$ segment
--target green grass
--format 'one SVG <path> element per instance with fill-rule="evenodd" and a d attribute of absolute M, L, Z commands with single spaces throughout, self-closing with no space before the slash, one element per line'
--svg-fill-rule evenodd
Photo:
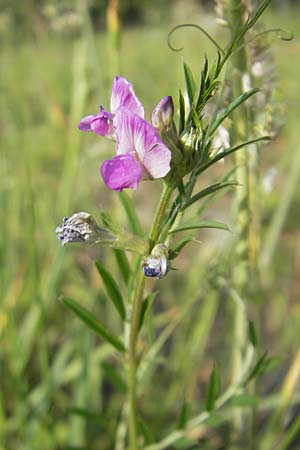
<path fill-rule="evenodd" d="M 122 389 L 114 384 L 102 367 L 103 362 L 114 365 L 111 348 L 89 333 L 58 300 L 59 294 L 70 296 L 97 314 L 114 332 L 119 332 L 116 313 L 106 300 L 104 288 L 89 257 L 80 249 L 61 250 L 54 231 L 64 215 L 83 210 L 100 217 L 100 211 L 106 210 L 118 216 L 120 223 L 126 226 L 126 220 L 116 193 L 107 192 L 99 176 L 99 163 L 113 151 L 113 145 L 92 135 L 81 134 L 76 127 L 80 117 L 96 111 L 99 103 L 108 105 L 112 78 L 106 35 L 86 33 L 79 39 L 44 38 L 34 43 L 26 41 L 16 46 L 7 41 L 2 49 L 0 86 L 1 124 L 1 161 L 0 308 L 0 385 L 0 450 L 55 450 L 71 448 L 112 449 L 123 400 Z M 191 404 L 191 417 L 204 408 L 208 380 L 214 362 L 222 375 L 221 386 L 226 387 L 229 374 L 228 360 L 231 343 L 230 307 L 225 288 L 220 290 L 219 279 L 228 275 L 228 237 L 221 231 L 210 231 L 198 235 L 202 243 L 187 248 L 176 262 L 177 271 L 173 271 L 160 285 L 160 295 L 154 305 L 156 319 L 149 317 L 143 345 L 150 347 L 158 334 L 162 350 L 156 359 L 155 370 L 146 367 L 140 401 L 143 417 L 156 439 L 164 437 L 179 419 L 180 411 L 185 400 Z M 273 192 L 263 200 L 264 237 L 263 248 L 268 255 L 268 265 L 263 268 L 261 288 L 256 291 L 250 310 L 260 309 L 261 325 L 260 348 L 282 357 L 281 367 L 262 379 L 259 389 L 281 405 L 279 413 L 264 429 L 260 449 L 265 450 L 278 438 L 278 431 L 284 422 L 286 401 L 279 395 L 291 391 L 288 403 L 294 399 L 294 389 L 299 378 L 285 377 L 294 363 L 296 372 L 300 326 L 299 291 L 300 264 L 299 255 L 299 175 L 293 161 L 299 161 L 300 148 L 298 136 L 300 48 L 297 13 L 279 16 L 269 15 L 267 23 L 290 29 L 296 34 L 293 42 L 274 41 L 281 90 L 287 108 L 285 129 L 273 144 L 264 149 L 261 158 L 263 171 L 275 164 L 279 172 Z M 182 59 L 187 60 L 196 74 L 200 69 L 204 52 L 212 54 L 211 44 L 195 31 L 179 31 L 173 38 L 186 48 L 182 53 L 172 53 L 166 44 L 167 26 L 153 28 L 139 28 L 123 31 L 120 70 L 134 84 L 136 92 L 150 114 L 152 108 L 163 95 L 173 95 L 177 101 L 178 88 L 183 86 Z M 159 189 L 145 183 L 133 196 L 143 225 L 148 227 Z M 230 193 L 206 210 L 205 218 L 229 222 L 228 209 L 233 197 Z M 203 449 L 213 449 L 220 441 L 227 446 L 226 414 L 223 427 L 209 433 L 203 428 Z M 101 247 L 96 254 L 115 274 L 118 269 L 112 255 Z M 220 166 L 219 173 L 211 174 L 211 181 L 224 170 Z M 267 401 L 262 400 L 258 409 L 263 410 Z"/>

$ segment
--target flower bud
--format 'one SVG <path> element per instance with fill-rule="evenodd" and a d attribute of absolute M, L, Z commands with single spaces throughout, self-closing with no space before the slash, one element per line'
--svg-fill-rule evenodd
<path fill-rule="evenodd" d="M 159 130 L 166 130 L 170 129 L 173 121 L 174 111 L 174 106 L 173 101 L 171 96 L 164 96 L 160 101 L 153 110 L 152 115 L 152 123 L 153 127 Z"/>
<path fill-rule="evenodd" d="M 116 238 L 107 230 L 99 227 L 94 218 L 89 214 L 85 212 L 74 213 L 70 218 L 66 217 L 63 219 L 61 227 L 56 228 L 57 237 L 61 241 L 61 245 L 64 246 L 68 243 L 80 242 L 89 244 L 89 245 L 103 242 L 104 243 L 112 243 Z"/>
<path fill-rule="evenodd" d="M 170 268 L 168 260 L 168 248 L 163 244 L 157 244 L 153 249 L 151 253 L 144 262 L 143 267 L 144 275 L 147 277 L 153 277 L 158 280 L 162 278 L 166 275 Z"/>

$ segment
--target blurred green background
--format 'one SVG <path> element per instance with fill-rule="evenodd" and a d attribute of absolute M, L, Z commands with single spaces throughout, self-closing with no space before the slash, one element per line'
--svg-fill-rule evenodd
<path fill-rule="evenodd" d="M 88 211 L 98 218 L 104 209 L 118 218 L 121 225 L 128 226 L 118 195 L 107 190 L 99 176 L 99 163 L 113 153 L 113 144 L 94 135 L 77 131 L 77 123 L 82 116 L 96 112 L 100 103 L 108 108 L 113 76 L 118 73 L 131 81 L 148 114 L 162 96 L 172 94 L 177 103 L 178 88 L 183 88 L 182 62 L 186 61 L 197 75 L 202 67 L 204 54 L 214 57 L 214 48 L 197 30 L 178 30 L 172 41 L 175 46 L 185 47 L 181 52 L 172 52 L 167 44 L 167 36 L 172 26 L 186 22 L 198 23 L 222 41 L 225 32 L 216 22 L 212 3 L 188 0 L 120 0 L 121 20 L 120 36 L 116 35 L 112 18 L 111 33 L 107 31 L 107 0 L 91 1 L 2 0 L 0 14 L 1 64 L 0 76 L 1 140 L 0 184 L 1 188 L 0 241 L 0 450 L 112 449 L 124 395 L 124 382 L 115 377 L 112 349 L 95 338 L 58 300 L 59 294 L 69 295 L 93 311 L 116 332 L 120 331 L 116 315 L 107 301 L 101 282 L 87 253 L 78 247 L 62 249 L 54 233 L 62 218 L 78 211 Z M 275 401 L 290 388 L 290 397 L 296 405 L 299 399 L 300 335 L 300 153 L 299 134 L 300 98 L 299 76 L 300 68 L 299 1 L 274 1 L 263 19 L 266 27 L 279 27 L 294 33 L 294 40 L 286 43 L 273 36 L 272 50 L 278 73 L 278 90 L 285 111 L 282 130 L 275 140 L 260 152 L 262 241 L 261 246 L 262 272 L 248 309 L 258 323 L 260 344 L 263 350 L 280 357 L 278 366 L 262 380 L 259 389 L 261 396 Z M 154 336 L 159 336 L 161 355 L 157 358 L 154 371 L 150 370 L 140 398 L 140 409 L 155 437 L 163 437 L 178 419 L 183 402 L 187 398 L 194 414 L 202 409 L 208 377 L 214 362 L 218 364 L 224 386 L 228 381 L 228 359 L 231 345 L 230 302 L 215 280 L 226 277 L 232 239 L 221 231 L 208 231 L 198 236 L 202 243 L 189 247 L 175 263 L 179 271 L 174 271 L 160 283 L 160 295 L 154 306 L 156 318 L 154 324 L 149 321 L 144 338 L 144 346 L 151 345 Z M 149 224 L 161 187 L 147 182 L 131 195 L 145 229 Z M 235 193 L 231 192 L 224 197 L 215 199 L 204 212 L 204 217 L 232 223 L 230 212 Z M 226 426 L 211 431 L 203 430 L 201 449 L 226 448 Z M 92 252 L 92 258 L 99 258 L 118 276 L 116 263 L 111 252 L 101 248 Z M 204 180 L 204 185 L 230 170 L 230 163 L 226 163 Z M 279 430 L 273 427 L 265 432 L 275 439 Z"/>

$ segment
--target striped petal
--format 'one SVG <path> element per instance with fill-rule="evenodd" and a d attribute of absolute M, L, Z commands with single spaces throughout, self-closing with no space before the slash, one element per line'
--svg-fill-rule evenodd
<path fill-rule="evenodd" d="M 114 125 L 116 130 L 117 142 L 117 154 L 125 154 L 129 153 L 134 154 L 137 160 L 142 166 L 148 175 L 146 178 L 160 178 L 165 176 L 170 170 L 171 152 L 161 140 L 159 136 L 150 124 L 137 115 L 125 108 L 119 108 L 114 119 Z"/>
<path fill-rule="evenodd" d="M 134 92 L 132 84 L 125 79 L 126 78 L 116 76 L 113 83 L 112 92 L 110 103 L 110 108 L 112 113 L 115 114 L 120 107 L 125 107 L 129 109 L 133 113 L 138 115 L 143 118 L 144 116 L 144 109 L 141 103 L 138 99 Z"/>

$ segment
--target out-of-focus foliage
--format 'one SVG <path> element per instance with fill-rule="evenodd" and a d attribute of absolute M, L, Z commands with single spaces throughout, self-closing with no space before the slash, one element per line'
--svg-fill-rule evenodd
<path fill-rule="evenodd" d="M 43 34 L 52 30 L 59 31 L 66 35 L 77 33 L 82 23 L 82 16 L 78 15 L 78 9 L 87 6 L 94 28 L 101 31 L 105 26 L 105 20 L 106 12 L 109 0 L 2 0 L 0 12 L 0 31 L 7 33 L 15 39 L 24 39 L 24 34 L 28 37 L 39 37 Z M 189 9 L 202 8 L 212 11 L 214 6 L 214 0 L 163 0 L 119 0 L 120 10 L 123 23 L 127 25 L 134 25 L 144 23 L 161 23 L 164 21 L 169 21 L 172 9 L 177 8 L 181 10 Z M 272 0 L 271 7 L 280 9 L 298 5 L 300 4 L 300 0 Z"/>

